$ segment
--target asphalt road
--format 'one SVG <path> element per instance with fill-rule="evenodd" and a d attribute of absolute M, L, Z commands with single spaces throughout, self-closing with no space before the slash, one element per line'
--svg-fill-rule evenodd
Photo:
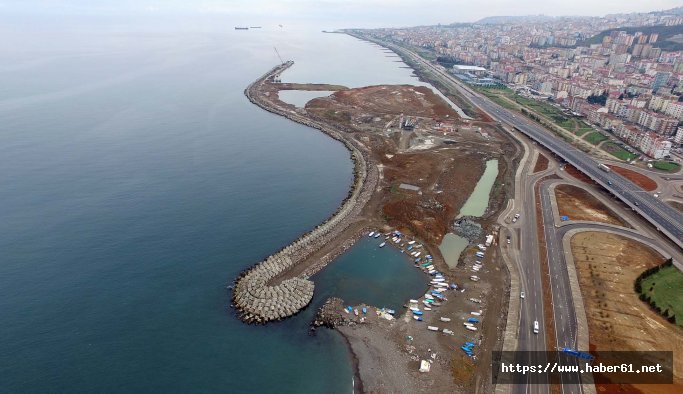
<path fill-rule="evenodd" d="M 540 203 L 548 254 L 553 313 L 556 332 L 547 335 L 555 335 L 558 346 L 577 348 L 577 321 L 562 242 L 562 238 L 569 228 L 564 226 L 560 230 L 555 227 L 552 206 L 547 188 L 541 187 L 541 202 L 535 201 L 533 186 L 543 173 L 525 176 L 522 186 L 521 208 L 512 212 L 522 215 L 513 228 L 519 229 L 518 249 L 512 252 L 520 268 L 520 285 L 526 296 L 521 305 L 518 338 L 518 350 L 546 351 L 543 318 L 543 300 L 535 205 Z M 539 125 L 496 104 L 457 81 L 442 68 L 429 63 L 417 55 L 396 45 L 383 42 L 382 44 L 420 64 L 442 84 L 454 88 L 475 105 L 489 114 L 492 118 L 510 125 L 573 165 L 624 202 L 677 244 L 679 248 L 683 248 L 683 214 L 661 201 L 620 175 L 602 170 L 598 167 L 599 162 L 587 154 L 560 139 Z M 511 387 L 514 393 L 547 393 L 551 389 L 546 378 L 536 375 L 529 378 L 537 381 Z M 581 393 L 583 389 L 578 375 L 566 377 L 562 382 L 562 393 Z M 534 321 L 538 321 L 542 331 L 535 335 L 532 329 Z M 581 225 L 590 228 L 594 226 Z"/>
<path fill-rule="evenodd" d="M 441 67 L 433 65 L 415 54 L 394 44 L 383 42 L 389 48 L 408 57 L 425 68 L 444 85 L 453 87 L 476 106 L 485 111 L 494 119 L 511 125 L 576 167 L 628 205 L 645 218 L 663 233 L 673 240 L 679 247 L 683 248 L 683 213 L 661 201 L 620 175 L 613 172 L 605 172 L 598 167 L 599 162 L 589 155 L 560 139 L 536 123 L 510 111 L 475 92 L 465 85 L 456 80 Z"/>

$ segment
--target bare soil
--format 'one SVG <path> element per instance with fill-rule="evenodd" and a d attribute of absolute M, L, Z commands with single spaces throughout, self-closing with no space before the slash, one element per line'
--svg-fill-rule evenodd
<path fill-rule="evenodd" d="M 540 172 L 546 170 L 548 167 L 549 161 L 547 157 L 541 153 L 539 153 L 533 172 L 534 173 Z"/>
<path fill-rule="evenodd" d="M 598 392 L 629 392 L 660 393 L 683 392 L 683 330 L 668 322 L 651 310 L 644 302 L 640 301 L 634 290 L 634 281 L 641 272 L 664 261 L 664 257 L 643 244 L 618 235 L 601 232 L 584 232 L 576 235 L 571 239 L 572 252 L 574 257 L 588 320 L 591 351 L 623 350 L 645 351 L 663 350 L 674 351 L 674 373 L 675 385 L 607 385 L 598 387 Z"/>
<path fill-rule="evenodd" d="M 558 209 L 561 216 L 568 216 L 569 220 L 586 221 L 591 221 L 616 225 L 626 227 L 632 227 L 585 189 L 571 185 L 566 184 L 556 185 L 555 191 L 555 195 L 558 205 Z"/>
<path fill-rule="evenodd" d="M 566 173 L 578 180 L 588 184 L 596 184 L 596 183 L 592 181 L 589 177 L 582 172 L 580 171 L 570 164 L 566 164 L 565 169 Z"/>
<path fill-rule="evenodd" d="M 608 165 L 612 170 L 628 179 L 646 191 L 653 191 L 657 189 L 657 183 L 652 179 L 638 172 L 623 167 L 612 165 Z"/>
<path fill-rule="evenodd" d="M 395 228 L 423 243 L 425 248 L 434 258 L 434 266 L 446 275 L 449 281 L 465 288 L 465 293 L 448 293 L 449 300 L 425 317 L 425 322 L 416 322 L 406 314 L 394 323 L 369 319 L 366 323 L 339 329 L 346 338 L 357 360 L 364 390 L 369 392 L 474 391 L 475 387 L 491 392 L 489 367 L 491 350 L 501 345 L 508 289 L 504 270 L 495 247 L 489 248 L 482 270 L 476 274 L 482 279 L 475 283 L 467 279 L 472 273 L 470 263 L 449 271 L 438 249 L 441 239 L 483 173 L 486 160 L 497 158 L 499 162 L 499 175 L 492 190 L 489 208 L 480 223 L 491 233 L 495 214 L 505 203 L 512 190 L 519 149 L 494 123 L 478 122 L 462 123 L 450 106 L 428 88 L 405 85 L 374 86 L 355 89 L 341 89 L 330 96 L 309 101 L 304 108 L 298 108 L 280 101 L 277 94 L 283 84 L 264 83 L 261 95 L 280 107 L 334 127 L 366 149 L 368 166 L 376 166 L 380 174 L 376 192 L 364 208 L 359 218 L 342 233 L 339 243 L 348 244 L 367 228 L 378 228 L 385 232 Z M 482 324 L 478 332 L 466 331 L 462 323 L 472 310 L 484 310 Z M 434 370 L 426 374 L 418 374 L 415 357 L 425 357 L 436 353 Z M 465 340 L 477 341 L 476 360 L 469 359 L 459 349 Z M 283 88 L 306 90 L 335 90 L 332 85 L 287 85 Z M 338 250 L 339 246 L 329 245 L 312 254 L 310 260 L 322 259 Z M 428 324 L 453 330 L 453 336 L 426 330 Z M 463 261 L 473 263 L 474 251 L 465 251 Z M 287 276 L 299 275 L 306 267 L 295 267 Z M 408 130 L 400 125 L 407 119 L 415 126 Z M 453 320 L 448 323 L 440 322 L 439 316 L 449 316 Z M 416 186 L 418 190 L 400 188 L 401 183 Z M 407 335 L 413 336 L 412 348 L 406 346 Z M 482 304 L 471 303 L 470 297 L 482 299 Z"/>
<path fill-rule="evenodd" d="M 667 201 L 670 205 L 682 212 L 683 212 L 683 203 L 682 203 L 675 201 Z"/>

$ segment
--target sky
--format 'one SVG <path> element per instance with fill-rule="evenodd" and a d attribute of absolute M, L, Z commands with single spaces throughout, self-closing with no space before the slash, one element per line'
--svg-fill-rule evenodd
<path fill-rule="evenodd" d="M 0 0 L 0 14 L 7 18 L 16 15 L 25 17 L 35 15 L 48 17 L 75 16 L 143 17 L 148 16 L 171 17 L 190 17 L 194 16 L 213 17 L 239 20 L 245 18 L 249 20 L 249 24 L 281 21 L 288 23 L 313 23 L 337 28 L 348 27 L 384 27 L 409 26 L 458 22 L 472 22 L 487 16 L 514 15 L 590 15 L 599 16 L 612 13 L 633 12 L 645 12 L 673 8 L 681 5 L 681 0 L 481 0 L 474 1 L 467 0 Z"/>

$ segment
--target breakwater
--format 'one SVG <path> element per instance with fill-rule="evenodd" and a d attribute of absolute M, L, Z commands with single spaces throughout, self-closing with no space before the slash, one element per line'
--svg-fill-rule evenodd
<path fill-rule="evenodd" d="M 294 63 L 287 62 L 272 69 L 247 87 L 244 93 L 251 102 L 270 112 L 321 131 L 344 144 L 349 151 L 354 164 L 353 183 L 348 195 L 335 213 L 311 231 L 304 234 L 291 244 L 242 272 L 235 281 L 232 297 L 232 303 L 241 319 L 248 323 L 264 323 L 289 317 L 299 312 L 309 304 L 313 296 L 315 285 L 309 278 L 321 269 L 335 257 L 352 245 L 360 230 L 354 236 L 340 239 L 341 233 L 357 220 L 363 208 L 372 195 L 378 181 L 378 173 L 375 166 L 368 166 L 368 155 L 366 149 L 350 136 L 324 123 L 307 117 L 297 112 L 281 106 L 268 93 L 263 91 L 264 84 L 273 83 L 274 78 Z M 337 246 L 330 252 L 315 259 L 310 257 L 322 247 Z M 297 275 L 287 275 L 292 270 L 301 272 Z"/>

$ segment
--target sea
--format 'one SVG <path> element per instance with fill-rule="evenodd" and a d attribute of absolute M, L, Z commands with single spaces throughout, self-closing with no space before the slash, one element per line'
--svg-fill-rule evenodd
<path fill-rule="evenodd" d="M 310 307 L 287 321 L 252 327 L 237 320 L 231 307 L 229 286 L 238 273 L 287 244 L 332 214 L 347 194 L 352 180 L 352 161 L 343 145 L 314 130 L 281 118 L 252 105 L 243 94 L 244 87 L 280 62 L 277 53 L 296 64 L 282 76 L 283 81 L 339 84 L 354 87 L 378 84 L 420 84 L 402 62 L 374 46 L 346 35 L 322 33 L 320 27 L 271 25 L 237 32 L 231 24 L 173 29 L 114 23 L 44 25 L 37 29 L 0 28 L 5 38 L 0 46 L 0 353 L 0 392 L 53 393 L 183 392 L 350 393 L 353 387 L 352 363 L 344 341 L 338 334 L 325 328 L 310 336 L 309 323 L 316 309 L 328 296 L 339 296 L 350 302 L 397 308 L 425 291 L 427 280 L 400 252 L 367 237 L 314 277 L 317 289 Z"/>

